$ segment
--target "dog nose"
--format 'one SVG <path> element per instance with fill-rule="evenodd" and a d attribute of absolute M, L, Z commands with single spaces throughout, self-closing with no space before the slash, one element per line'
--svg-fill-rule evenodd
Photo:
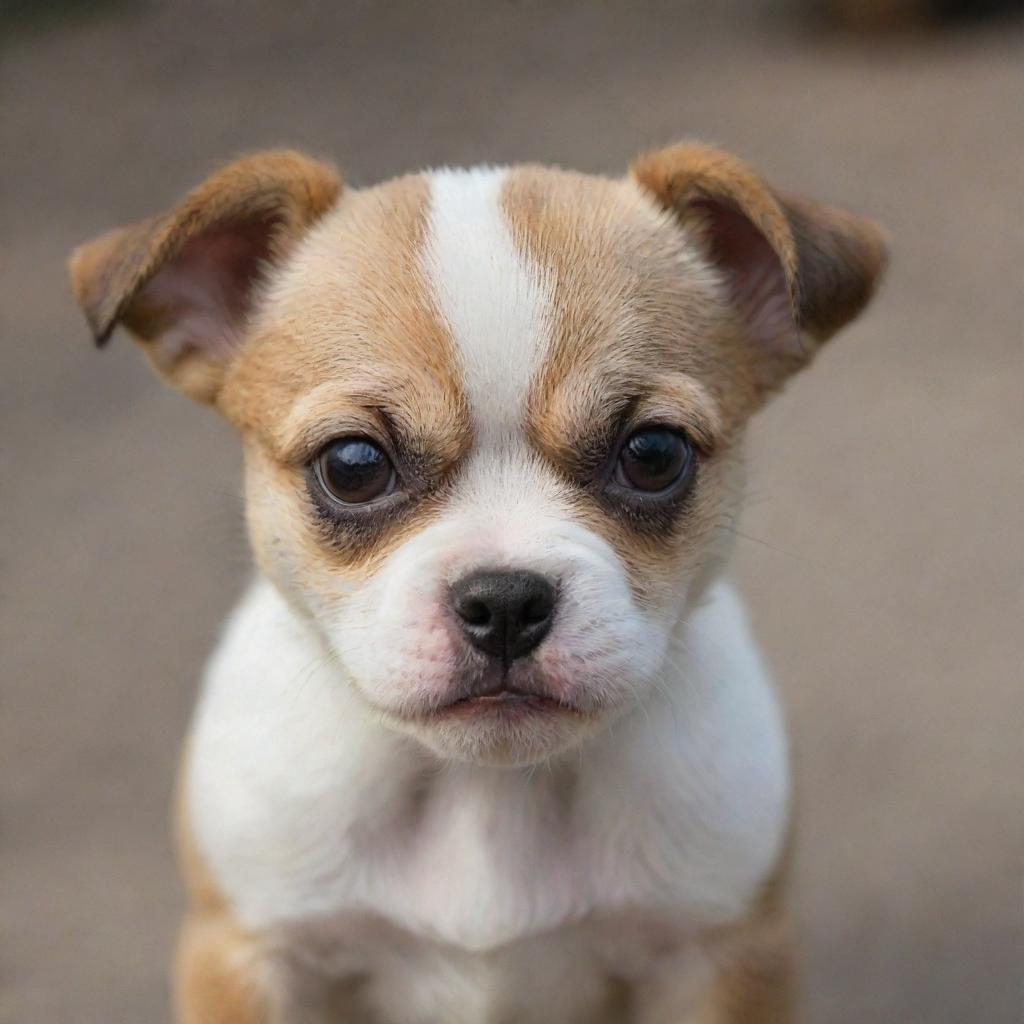
<path fill-rule="evenodd" d="M 548 579 L 536 572 L 521 570 L 484 570 L 469 574 L 454 584 L 451 593 L 451 604 L 461 630 L 473 646 L 507 664 L 530 653 L 540 644 L 550 629 L 557 598 L 556 588 Z"/>

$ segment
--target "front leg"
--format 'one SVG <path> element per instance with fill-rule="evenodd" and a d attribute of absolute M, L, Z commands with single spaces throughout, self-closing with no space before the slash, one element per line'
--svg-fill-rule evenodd
<path fill-rule="evenodd" d="M 793 943 L 788 925 L 783 920 L 759 925 L 740 940 L 740 948 L 719 967 L 707 1006 L 697 1024 L 793 1024 L 796 1020 L 796 978 Z"/>
<path fill-rule="evenodd" d="M 184 920 L 180 934 L 175 971 L 175 1024 L 371 1024 L 378 1019 L 367 1011 L 362 997 L 361 978 L 338 978 L 292 954 L 284 947 L 242 929 L 226 909 L 213 912 L 194 910 Z"/>
<path fill-rule="evenodd" d="M 180 935 L 175 975 L 176 1024 L 271 1024 L 272 1006 L 276 999 L 273 972 L 256 939 L 242 931 L 227 913 L 192 912 L 184 921 Z"/>
<path fill-rule="evenodd" d="M 705 937 L 699 944 L 664 962 L 642 983 L 633 985 L 628 1002 L 629 1011 L 612 1019 L 628 1020 L 633 1024 L 792 1024 L 795 1020 L 795 976 L 792 942 L 785 922 L 758 921 Z"/>
<path fill-rule="evenodd" d="M 184 782 L 189 752 L 186 747 L 176 800 L 175 829 L 180 867 L 188 891 L 190 907 L 180 929 L 174 972 L 175 1024 L 275 1024 L 280 1019 L 276 1008 L 280 1006 L 282 978 L 259 936 L 246 929 L 238 922 L 226 897 L 197 848 L 191 829 Z"/>

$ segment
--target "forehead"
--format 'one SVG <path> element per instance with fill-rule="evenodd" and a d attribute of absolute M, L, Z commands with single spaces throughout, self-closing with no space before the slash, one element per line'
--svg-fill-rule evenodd
<path fill-rule="evenodd" d="M 288 428 L 346 403 L 377 408 L 410 429 L 449 436 L 474 434 L 480 444 L 522 430 L 543 434 L 587 418 L 608 395 L 629 399 L 664 376 L 682 372 L 699 381 L 715 368 L 707 343 L 721 315 L 714 278 L 681 228 L 631 181 L 607 179 L 537 167 L 435 171 L 348 193 L 303 242 L 271 284 L 257 322 L 225 390 L 226 412 L 284 445 Z"/>

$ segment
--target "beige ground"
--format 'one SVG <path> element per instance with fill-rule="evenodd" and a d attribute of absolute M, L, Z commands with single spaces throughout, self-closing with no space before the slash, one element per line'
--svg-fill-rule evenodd
<path fill-rule="evenodd" d="M 674 5 L 524 1 L 482 6 L 353 4 L 226 5 L 200 19 L 197 6 L 92 19 L 10 39 L 1 68 L 3 243 L 0 289 L 3 731 L 2 1011 L 10 1024 L 146 1024 L 166 1019 L 165 967 L 179 901 L 165 823 L 175 761 L 200 665 L 246 572 L 234 441 L 212 416 L 163 391 L 123 340 L 101 356 L 92 351 L 65 286 L 62 259 L 73 242 L 165 203 L 223 156 L 285 141 L 336 157 L 356 183 L 429 163 L 536 159 L 616 172 L 638 147 L 693 132 L 735 147 L 780 182 L 875 213 L 895 231 L 897 260 L 879 304 L 755 425 L 753 498 L 735 563 L 791 710 L 802 792 L 799 897 L 806 949 L 808 1019 L 825 1024 L 1011 1024 L 1022 1009 L 1020 583 L 1021 439 L 1021 53 L 1008 30 L 958 38 L 834 44 L 722 26 Z"/>

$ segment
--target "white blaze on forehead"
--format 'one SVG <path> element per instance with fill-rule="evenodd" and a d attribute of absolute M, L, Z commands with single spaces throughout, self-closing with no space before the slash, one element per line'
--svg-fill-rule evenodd
<path fill-rule="evenodd" d="M 502 206 L 503 185 L 509 172 L 502 167 L 436 171 L 428 175 L 431 192 L 429 229 L 423 258 L 425 273 L 463 361 L 466 390 L 479 432 L 479 443 L 497 440 L 521 428 L 531 377 L 548 346 L 550 330 L 549 297 L 541 269 L 517 248 Z"/>

